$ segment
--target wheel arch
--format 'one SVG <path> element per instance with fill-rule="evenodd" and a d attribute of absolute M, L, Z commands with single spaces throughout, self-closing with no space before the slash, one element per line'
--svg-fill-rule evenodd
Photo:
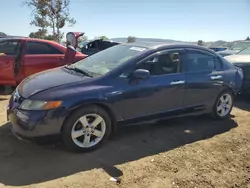
<path fill-rule="evenodd" d="M 234 96 L 232 97 L 236 97 L 237 93 L 233 88 L 234 87 L 229 86 L 224 88 L 223 88 L 220 93 L 222 93 L 226 91 L 232 92 L 230 93 Z"/>
<path fill-rule="evenodd" d="M 89 102 L 91 103 L 87 103 L 80 106 L 70 111 L 65 118 L 62 124 L 60 132 L 62 132 L 63 128 L 65 124 L 65 123 L 70 116 L 75 112 L 87 106 L 95 106 L 101 108 L 106 111 L 109 116 L 110 116 L 112 129 L 111 136 L 115 134 L 117 130 L 117 119 L 115 113 L 113 111 L 107 104 L 99 102 Z"/>
<path fill-rule="evenodd" d="M 221 88 L 218 94 L 213 100 L 211 108 L 212 110 L 214 105 L 215 104 L 218 97 L 219 96 L 224 92 L 228 91 L 231 92 L 232 96 L 233 94 L 233 98 L 235 98 L 237 94 L 235 92 L 233 88 L 229 86 L 225 86 Z"/>
<path fill-rule="evenodd" d="M 225 93 L 229 93 L 230 91 L 230 95 L 231 94 L 233 98 L 232 100 L 234 101 L 235 95 L 236 97 L 234 89 L 231 87 L 226 87 L 222 89 L 221 89 L 220 93 L 219 93 L 214 102 L 213 105 L 211 113 L 211 117 L 214 119 L 223 119 L 229 115 L 232 109 L 233 105 L 233 104 L 232 102 L 232 106 L 227 116 L 221 117 L 220 117 L 215 113 L 218 113 L 214 111 L 216 111 L 215 109 L 217 105 L 217 102 L 221 96 L 222 95 Z"/>

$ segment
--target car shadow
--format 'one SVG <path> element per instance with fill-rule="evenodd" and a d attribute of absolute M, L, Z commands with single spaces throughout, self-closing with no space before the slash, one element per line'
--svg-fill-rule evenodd
<path fill-rule="evenodd" d="M 163 121 L 153 124 L 146 124 L 127 127 L 122 127 L 118 129 L 117 136 L 95 151 L 88 153 L 73 153 L 66 151 L 64 146 L 60 143 L 55 145 L 48 145 L 44 146 L 20 141 L 13 136 L 10 132 L 10 127 L 8 123 L 0 126 L 0 183 L 13 186 L 23 186 L 52 180 L 96 168 L 100 168 L 111 176 L 119 177 L 123 175 L 122 171 L 114 166 L 125 163 L 130 161 L 134 161 L 145 157 L 168 151 L 181 146 L 201 140 L 207 139 L 219 134 L 224 133 L 237 126 L 236 122 L 231 119 L 223 121 L 213 121 L 205 117 L 197 117 L 195 118 L 182 118 Z"/>
<path fill-rule="evenodd" d="M 234 104 L 235 107 L 241 109 L 241 110 L 250 111 L 250 97 L 248 96 L 242 96 L 241 95 L 237 96 L 237 97 Z"/>

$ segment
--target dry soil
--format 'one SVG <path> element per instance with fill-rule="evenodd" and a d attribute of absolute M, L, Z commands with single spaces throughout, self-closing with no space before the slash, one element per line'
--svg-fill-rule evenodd
<path fill-rule="evenodd" d="M 151 124 L 127 127 L 119 130 L 118 135 L 107 143 L 101 148 L 91 153 L 79 154 L 68 152 L 60 142 L 52 145 L 39 145 L 32 143 L 28 143 L 18 140 L 10 133 L 9 126 L 6 120 L 5 108 L 8 102 L 9 95 L 0 95 L 0 187 L 32 187 L 61 188 L 68 187 L 95 188 L 110 188 L 114 187 L 143 188 L 210 188 L 214 187 L 219 188 L 250 188 L 250 100 L 244 99 L 238 99 L 232 112 L 231 118 L 225 121 L 213 121 L 206 117 L 194 117 L 170 120 L 155 124 Z M 115 182 L 109 181 L 111 176 L 120 178 L 121 182 L 118 186 Z"/>

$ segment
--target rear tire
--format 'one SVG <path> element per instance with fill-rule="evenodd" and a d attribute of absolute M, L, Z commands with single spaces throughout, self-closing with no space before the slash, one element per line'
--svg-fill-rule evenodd
<path fill-rule="evenodd" d="M 62 139 L 65 145 L 71 150 L 77 152 L 87 152 L 96 149 L 102 145 L 102 143 L 108 139 L 111 133 L 112 129 L 111 120 L 107 112 L 101 108 L 97 106 L 91 105 L 93 106 L 86 106 L 76 111 L 68 117 L 63 126 L 62 133 Z"/>
<path fill-rule="evenodd" d="M 234 98 L 232 92 L 228 90 L 224 90 L 226 91 L 221 92 L 219 96 L 217 98 L 213 106 L 212 113 L 212 118 L 219 120 L 221 120 L 225 119 L 229 117 L 233 107 L 234 102 Z"/>

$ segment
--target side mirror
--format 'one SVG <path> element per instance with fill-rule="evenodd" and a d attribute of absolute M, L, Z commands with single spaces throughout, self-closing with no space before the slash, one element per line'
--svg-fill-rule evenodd
<path fill-rule="evenodd" d="M 135 70 L 132 74 L 132 78 L 141 79 L 148 79 L 150 76 L 150 72 L 148 70 L 144 69 L 139 69 Z"/>
<path fill-rule="evenodd" d="M 66 42 L 68 47 L 69 45 L 74 47 L 76 49 L 78 46 L 78 38 L 84 35 L 84 33 L 78 32 L 68 32 L 66 35 Z"/>
<path fill-rule="evenodd" d="M 75 56 L 77 51 L 76 50 L 73 46 L 69 45 L 68 47 L 67 45 L 67 49 L 64 57 L 64 64 L 69 64 L 74 63 L 75 59 Z"/>
<path fill-rule="evenodd" d="M 70 32 L 66 34 L 66 42 L 67 48 L 64 58 L 64 64 L 70 64 L 75 62 L 75 58 L 77 51 L 78 43 L 78 39 L 79 37 L 84 35 L 84 33 L 74 32 Z"/>

